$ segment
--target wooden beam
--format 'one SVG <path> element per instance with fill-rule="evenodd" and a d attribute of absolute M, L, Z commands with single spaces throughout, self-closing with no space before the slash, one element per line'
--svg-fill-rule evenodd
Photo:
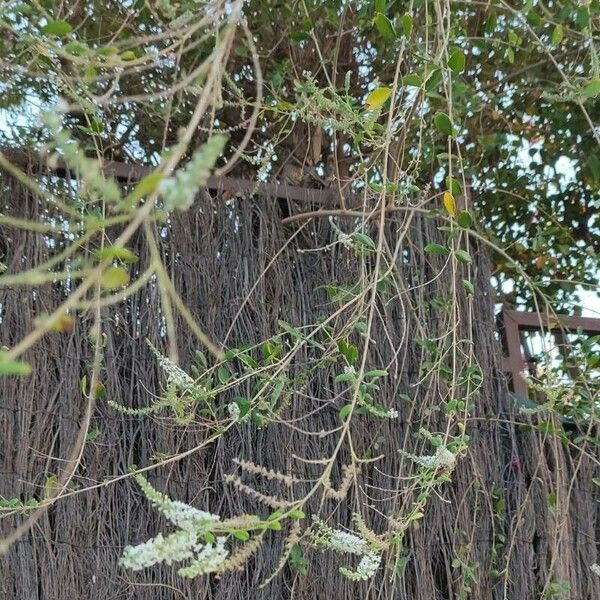
<path fill-rule="evenodd" d="M 549 316 L 541 313 L 506 310 L 502 314 L 517 324 L 520 330 L 533 331 L 544 328 L 550 331 L 568 331 L 573 332 L 580 328 L 584 334 L 595 334 L 600 333 L 600 318 L 584 317 L 561 315 Z"/>
<path fill-rule="evenodd" d="M 526 370 L 526 364 L 521 349 L 521 343 L 519 325 L 518 321 L 513 318 L 513 314 L 517 311 L 503 311 L 499 316 L 499 320 L 503 337 L 503 343 L 506 355 L 503 361 L 503 368 L 506 373 L 510 375 L 513 392 L 526 398 L 528 397 L 528 388 L 526 383 L 520 375 Z M 531 316 L 537 316 L 534 312 Z"/>
<path fill-rule="evenodd" d="M 337 205 L 339 200 L 339 193 L 337 189 L 324 189 L 308 188 L 275 182 L 258 182 L 254 180 L 229 177 L 212 177 L 208 178 L 205 188 L 220 192 L 227 191 L 235 193 L 253 193 L 284 200 L 292 200 L 319 205 Z M 37 170 L 49 170 L 59 176 L 68 176 L 71 171 L 64 161 L 60 159 L 53 166 L 48 164 L 49 155 L 8 148 L 0 149 L 7 160 L 20 167 Z M 124 182 L 134 182 L 141 179 L 153 171 L 152 167 L 146 165 L 126 163 L 111 161 L 104 161 L 101 165 L 104 176 Z"/>

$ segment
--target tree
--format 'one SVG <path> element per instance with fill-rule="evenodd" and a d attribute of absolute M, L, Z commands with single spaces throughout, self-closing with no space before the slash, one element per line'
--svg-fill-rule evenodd
<path fill-rule="evenodd" d="M 600 171 L 596 158 L 597 136 L 593 127 L 598 89 L 598 68 L 594 41 L 595 3 L 583 5 L 571 2 L 513 4 L 459 2 L 450 7 L 425 3 L 281 3 L 259 1 L 250 3 L 244 13 L 255 40 L 236 34 L 229 54 L 222 88 L 211 97 L 213 126 L 208 115 L 192 138 L 199 144 L 213 127 L 230 134 L 233 149 L 251 128 L 253 139 L 234 168 L 237 172 L 306 183 L 320 188 L 335 178 L 347 189 L 382 179 L 381 153 L 363 127 L 364 101 L 371 89 L 391 86 L 397 70 L 394 104 L 398 119 L 392 134 L 388 176 L 439 193 L 450 183 L 458 196 L 464 187 L 484 235 L 502 247 L 544 294 L 566 307 L 578 284 L 597 285 L 597 190 Z M 202 87 L 207 67 L 204 62 L 214 47 L 206 15 L 198 19 L 194 3 L 166 4 L 131 3 L 108 9 L 104 4 L 75 5 L 61 11 L 35 3 L 8 3 L 4 18 L 5 107 L 21 118 L 30 113 L 33 127 L 17 126 L 4 136 L 18 143 L 36 139 L 36 105 L 50 106 L 63 96 L 72 106 L 65 122 L 93 155 L 151 163 L 176 141 L 179 128 L 186 123 Z M 532 292 L 506 256 L 497 255 L 498 292 L 513 303 L 532 303 Z M 376 134 L 389 114 L 387 100 L 369 115 Z M 227 10 L 215 14 L 214 27 L 226 26 Z M 254 45 L 260 61 L 260 79 L 251 59 Z M 264 78 L 264 102 L 257 98 L 257 86 Z M 503 284 L 514 282 L 514 292 Z M 255 101 L 258 114 L 252 118 Z"/>
<path fill-rule="evenodd" d="M 493 536 L 480 553 L 467 539 L 435 562 L 437 570 L 454 573 L 446 587 L 458 595 L 523 593 L 531 572 L 514 578 L 515 540 L 538 469 L 527 470 L 528 484 L 520 480 L 521 462 L 510 463 L 512 487 L 497 483 L 507 470 L 483 460 L 485 444 L 474 447 L 475 476 L 460 460 L 471 444 L 467 424 L 484 418 L 514 433 L 516 416 L 493 381 L 493 351 L 477 322 L 490 323 L 485 250 L 492 258 L 497 300 L 550 312 L 570 309 L 580 285 L 598 285 L 599 140 L 596 126 L 600 73 L 595 44 L 600 7 L 597 2 L 399 2 L 208 2 L 164 0 L 114 3 L 5 2 L 0 20 L 4 119 L 0 164 L 12 189 L 29 190 L 41 203 L 4 202 L 0 223 L 32 251 L 18 258 L 6 243 L 8 271 L 1 279 L 2 288 L 34 286 L 36 299 L 46 283 L 56 287 L 61 300 L 9 345 L 0 360 L 1 375 L 16 376 L 31 371 L 24 355 L 49 333 L 71 331 L 77 315 L 90 316 L 91 366 L 80 386 L 87 401 L 84 433 L 67 463 L 75 466 L 45 481 L 45 498 L 9 503 L 9 508 L 32 513 L 0 546 L 5 551 L 52 505 L 68 495 L 85 449 L 95 405 L 105 392 L 104 339 L 113 340 L 114 322 L 153 323 L 162 349 L 150 348 L 167 381 L 166 390 L 147 406 L 132 406 L 110 399 L 113 411 L 138 418 L 167 414 L 173 425 L 205 427 L 204 445 L 223 439 L 234 425 L 260 431 L 305 417 L 296 400 L 316 381 L 331 397 L 335 421 L 309 431 L 341 432 L 314 464 L 324 465 L 303 497 L 286 503 L 227 474 L 225 481 L 273 509 L 269 515 L 219 516 L 170 499 L 147 482 L 144 464 L 135 476 L 147 499 L 177 527 L 176 532 L 127 549 L 121 563 L 136 570 L 163 561 L 194 559 L 179 572 L 185 577 L 236 569 L 258 550 L 268 532 L 287 528 L 282 557 L 274 571 L 306 572 L 305 548 L 359 555 L 355 569 L 341 568 L 347 581 L 368 580 L 384 568 L 401 578 L 418 537 L 415 527 L 440 489 L 453 482 L 467 496 L 474 476 L 491 513 L 472 529 Z M 216 262 L 239 246 L 240 254 L 225 266 L 247 265 L 240 279 L 261 263 L 246 240 L 261 237 L 262 216 L 242 211 L 234 185 L 216 208 L 198 210 L 198 194 L 213 173 L 255 180 L 259 199 L 263 182 L 282 182 L 266 222 L 293 229 L 286 244 L 271 238 L 260 250 L 270 255 L 232 321 L 249 305 L 256 312 L 262 338 L 229 340 L 234 327 L 201 320 L 184 300 L 188 287 L 177 274 L 189 257 L 175 238 L 184 236 L 187 214 L 210 228 L 208 251 Z M 543 483 L 548 505 L 534 507 L 557 520 L 548 567 L 540 576 L 540 596 L 560 596 L 582 559 L 560 563 L 573 505 L 555 492 L 574 483 L 595 439 L 597 395 L 591 373 L 598 366 L 593 341 L 584 347 L 578 390 L 585 401 L 572 410 L 565 383 L 536 388 L 551 399 L 539 409 L 574 419 L 580 435 L 570 437 L 551 419 L 521 423 L 533 432 L 522 445 L 560 469 Z M 362 486 L 384 488 L 371 464 L 387 441 L 400 439 L 388 423 L 400 416 L 393 399 L 409 382 L 418 389 L 415 398 L 400 394 L 419 426 L 402 430 L 403 444 L 383 453 L 391 477 L 399 459 L 411 482 L 385 514 L 373 517 L 359 498 Z M 257 307 L 248 299 L 280 255 L 302 276 L 282 275 L 276 293 L 303 290 L 298 304 Z M 315 277 L 315 291 L 302 289 L 310 269 L 287 251 L 292 241 L 299 257 L 336 252 L 331 281 Z M 313 503 L 352 498 L 354 519 L 325 522 Z M 292 486 L 301 478 L 253 463 L 251 458 L 237 462 L 243 473 Z M 43 169 L 41 178 L 23 168 L 23 150 L 46 151 L 48 165 L 69 177 L 60 178 Z M 152 290 L 152 317 L 116 309 L 142 289 Z M 136 181 L 116 181 L 109 160 L 146 166 Z M 192 373 L 181 334 L 183 321 L 202 348 Z M 402 380 L 401 353 L 416 372 L 416 379 Z M 559 443 L 581 451 L 573 470 Z M 249 543 L 228 559 L 230 541 Z M 491 400 L 498 401 L 502 417 L 490 418 Z M 380 593 L 396 593 L 396 583 L 381 583 Z M 316 521 L 299 532 L 310 507 Z M 402 317 L 410 324 L 409 334 L 395 329 Z M 596 589 L 583 576 L 577 591 Z M 209 211 L 228 236 L 205 220 Z M 293 323 L 285 308 L 310 321 Z M 440 591 L 447 574 L 430 577 Z M 285 196 L 291 185 L 303 201 Z M 318 190 L 304 197 L 296 187 Z M 509 451 L 499 442 L 498 456 Z"/>

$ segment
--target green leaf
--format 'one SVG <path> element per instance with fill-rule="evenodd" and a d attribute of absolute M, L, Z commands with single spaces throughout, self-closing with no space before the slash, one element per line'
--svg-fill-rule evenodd
<path fill-rule="evenodd" d="M 473 284 L 469 281 L 467 280 L 463 280 L 463 287 L 467 295 L 474 295 L 474 288 Z"/>
<path fill-rule="evenodd" d="M 164 177 L 163 173 L 154 172 L 149 174 L 139 181 L 134 189 L 127 198 L 128 202 L 134 203 L 141 199 L 150 195 L 157 189 Z"/>
<path fill-rule="evenodd" d="M 592 478 L 592 482 L 597 486 L 600 487 L 600 478 Z"/>
<path fill-rule="evenodd" d="M 583 97 L 587 98 L 591 98 L 597 96 L 600 92 L 600 79 L 593 80 L 585 86 L 582 92 Z"/>
<path fill-rule="evenodd" d="M 432 243 L 425 245 L 424 250 L 427 254 L 438 255 L 448 255 L 449 251 L 447 247 L 435 243 Z"/>
<path fill-rule="evenodd" d="M 340 373 L 342 374 L 338 374 L 335 378 L 335 382 L 339 383 L 344 382 L 348 382 L 353 381 L 356 379 L 356 375 L 351 373 Z"/>
<path fill-rule="evenodd" d="M 416 511 L 409 516 L 408 521 L 413 521 L 422 519 L 424 517 L 424 513 L 420 512 L 421 511 Z"/>
<path fill-rule="evenodd" d="M 468 264 L 472 262 L 472 261 L 471 257 L 467 251 L 461 249 L 457 249 L 454 253 L 458 261 L 464 263 L 464 264 Z"/>
<path fill-rule="evenodd" d="M 299 544 L 294 544 L 290 550 L 289 561 L 290 567 L 292 571 L 299 574 L 306 575 L 308 571 L 309 562 L 305 557 Z"/>
<path fill-rule="evenodd" d="M 462 192 L 462 188 L 459 182 L 455 179 L 449 176 L 445 178 L 446 187 L 452 194 L 456 195 L 460 195 Z"/>
<path fill-rule="evenodd" d="M 464 53 L 460 49 L 456 48 L 451 54 L 448 60 L 448 66 L 455 74 L 459 74 L 464 70 L 466 61 Z"/>
<path fill-rule="evenodd" d="M 51 498 L 55 490 L 58 486 L 59 480 L 55 474 L 48 476 L 44 485 L 44 498 Z"/>
<path fill-rule="evenodd" d="M 130 61 L 135 59 L 136 55 L 134 51 L 130 50 L 123 52 L 120 56 L 121 60 L 126 61 Z"/>
<path fill-rule="evenodd" d="M 105 46 L 96 51 L 99 56 L 105 57 L 109 57 L 118 54 L 118 49 L 114 46 Z"/>
<path fill-rule="evenodd" d="M 562 40 L 563 40 L 564 34 L 564 30 L 562 25 L 561 24 L 557 24 L 554 29 L 551 36 L 551 41 L 553 45 L 559 45 Z"/>
<path fill-rule="evenodd" d="M 282 528 L 282 526 L 280 521 L 270 521 L 267 526 L 269 530 L 280 531 Z"/>
<path fill-rule="evenodd" d="M 64 46 L 64 50 L 70 54 L 76 56 L 80 56 L 86 53 L 89 49 L 87 45 L 81 42 L 75 40 L 70 42 Z"/>
<path fill-rule="evenodd" d="M 346 421 L 350 413 L 352 408 L 352 404 L 346 404 L 340 409 L 339 413 L 339 417 L 342 422 Z"/>
<path fill-rule="evenodd" d="M 203 534 L 203 538 L 206 543 L 212 544 L 216 542 L 216 538 L 212 532 L 207 531 Z"/>
<path fill-rule="evenodd" d="M 32 369 L 28 363 L 20 361 L 5 361 L 0 355 L 0 376 L 17 375 L 27 375 L 31 373 Z"/>
<path fill-rule="evenodd" d="M 240 413 L 239 417 L 242 418 L 247 415 L 251 407 L 251 402 L 247 399 L 242 397 L 234 398 L 234 401 L 240 409 Z"/>
<path fill-rule="evenodd" d="M 102 433 L 101 429 L 95 428 L 94 429 L 90 429 L 86 435 L 86 441 L 91 442 L 93 442 L 99 438 Z"/>
<path fill-rule="evenodd" d="M 226 384 L 231 380 L 232 376 L 232 375 L 229 370 L 222 366 L 218 368 L 218 375 L 217 375 L 219 380 L 222 384 Z"/>
<path fill-rule="evenodd" d="M 396 559 L 394 566 L 394 573 L 396 577 L 401 578 L 404 574 L 407 566 L 410 560 L 410 556 L 406 555 L 399 554 Z"/>
<path fill-rule="evenodd" d="M 278 320 L 278 325 L 285 331 L 293 337 L 297 339 L 304 339 L 302 332 L 297 328 L 292 326 L 287 322 L 282 320 Z"/>
<path fill-rule="evenodd" d="M 587 6 L 582 6 L 576 10 L 575 22 L 578 27 L 582 29 L 586 28 L 589 24 L 590 16 L 588 10 L 589 10 Z"/>
<path fill-rule="evenodd" d="M 101 287 L 108 290 L 119 288 L 125 285 L 129 282 L 129 275 L 127 271 L 120 267 L 111 267 L 106 270 L 101 279 Z"/>
<path fill-rule="evenodd" d="M 249 533 L 247 531 L 243 530 L 237 530 L 231 532 L 232 536 L 239 540 L 243 541 L 247 541 L 250 537 Z"/>
<path fill-rule="evenodd" d="M 471 227 L 473 220 L 471 214 L 467 211 L 462 210 L 456 217 L 457 224 L 461 227 L 466 229 Z"/>
<path fill-rule="evenodd" d="M 208 362 L 206 356 L 203 352 L 199 350 L 195 350 L 195 358 L 198 363 L 199 364 L 205 368 L 208 366 Z"/>
<path fill-rule="evenodd" d="M 594 154 L 590 154 L 587 160 L 586 165 L 589 172 L 594 180 L 594 184 L 598 184 L 600 181 L 600 158 Z"/>
<path fill-rule="evenodd" d="M 368 248 L 375 250 L 377 248 L 375 243 L 369 236 L 359 232 L 355 232 L 357 233 L 352 234 L 352 239 L 359 244 Z"/>
<path fill-rule="evenodd" d="M 386 40 L 392 40 L 396 38 L 396 33 L 390 20 L 383 13 L 377 12 L 374 18 L 374 22 L 378 30 L 382 37 Z"/>
<path fill-rule="evenodd" d="M 378 87 L 371 92 L 367 97 L 366 102 L 367 105 L 370 110 L 378 108 L 382 106 L 390 97 L 392 92 L 391 88 L 387 87 Z"/>
<path fill-rule="evenodd" d="M 437 88 L 438 90 L 439 85 L 442 80 L 442 73 L 440 69 L 433 69 L 429 74 L 425 86 L 425 88 L 428 94 L 436 93 Z"/>
<path fill-rule="evenodd" d="M 407 74 L 402 78 L 402 82 L 405 86 L 416 87 L 420 87 L 422 84 L 422 79 L 416 74 Z"/>
<path fill-rule="evenodd" d="M 288 513 L 288 517 L 292 519 L 296 519 L 297 520 L 305 518 L 305 514 L 302 510 L 294 509 L 296 510 L 292 510 Z"/>
<path fill-rule="evenodd" d="M 434 122 L 437 129 L 442 133 L 449 136 L 453 135 L 453 130 L 452 123 L 448 115 L 442 112 L 437 112 L 434 118 Z"/>
<path fill-rule="evenodd" d="M 104 260 L 120 260 L 126 263 L 134 263 L 139 259 L 136 255 L 128 249 L 114 246 L 108 246 L 101 249 L 96 250 L 93 255 L 95 259 L 100 262 Z"/>
<path fill-rule="evenodd" d="M 368 329 L 368 324 L 362 321 L 360 321 L 355 324 L 355 329 L 360 332 L 363 333 L 365 333 Z"/>
<path fill-rule="evenodd" d="M 378 369 L 374 369 L 376 370 L 372 370 L 365 373 L 365 377 L 369 377 L 373 378 L 384 377 L 388 376 L 388 375 L 387 371 Z"/>
<path fill-rule="evenodd" d="M 413 28 L 413 18 L 408 14 L 402 15 L 401 22 L 403 31 L 405 38 L 410 38 Z"/>
<path fill-rule="evenodd" d="M 63 20 L 53 20 L 48 22 L 49 23 L 42 28 L 42 33 L 46 35 L 52 35 L 62 37 L 66 35 L 72 31 L 73 27 L 67 22 Z"/>
<path fill-rule="evenodd" d="M 535 27 L 541 26 L 543 22 L 541 18 L 535 11 L 531 10 L 527 15 L 527 19 L 528 23 L 529 23 Z"/>
<path fill-rule="evenodd" d="M 358 358 L 358 349 L 355 345 L 349 344 L 344 340 L 340 340 L 338 343 L 338 349 L 340 352 L 346 359 L 350 365 L 355 364 Z"/>
<path fill-rule="evenodd" d="M 248 367 L 251 369 L 255 369 L 259 367 L 259 363 L 252 357 L 249 355 L 242 353 L 243 354 L 239 354 L 237 358 L 242 362 Z"/>

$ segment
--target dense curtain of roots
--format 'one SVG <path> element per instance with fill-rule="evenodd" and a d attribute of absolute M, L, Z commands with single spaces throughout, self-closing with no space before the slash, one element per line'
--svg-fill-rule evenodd
<path fill-rule="evenodd" d="M 389 569 L 366 583 L 353 583 L 338 573 L 339 567 L 349 563 L 343 555 L 308 551 L 309 575 L 296 577 L 287 567 L 265 588 L 258 587 L 278 563 L 284 535 L 274 531 L 242 572 L 228 573 L 219 579 L 184 580 L 166 565 L 134 573 L 124 571 L 116 565 L 125 544 L 142 542 L 168 528 L 129 478 L 62 499 L 0 561 L 0 596 L 25 600 L 203 598 L 225 599 L 328 598 L 335 600 L 362 598 L 426 600 L 455 598 L 466 579 L 454 560 L 459 555 L 475 569 L 471 598 L 537 598 L 548 579 L 570 581 L 572 599 L 600 598 L 600 578 L 588 569 L 597 559 L 598 497 L 587 483 L 595 473 L 582 451 L 563 446 L 556 437 L 517 425 L 525 419 L 513 406 L 500 370 L 501 350 L 496 336 L 487 260 L 483 249 L 473 250 L 475 296 L 473 322 L 458 322 L 458 338 L 467 338 L 471 326 L 476 354 L 486 381 L 473 403 L 467 425 L 471 446 L 453 473 L 453 482 L 431 496 L 423 519 L 409 528 L 405 541 L 406 569 L 394 580 Z M 278 332 L 278 318 L 295 325 L 310 324 L 333 310 L 322 285 L 356 282 L 360 277 L 361 262 L 341 244 L 326 251 L 301 252 L 329 245 L 337 237 L 327 219 L 283 226 L 281 202 L 267 196 L 224 201 L 203 194 L 190 211 L 173 215 L 168 227 L 156 229 L 167 271 L 199 324 L 221 343 L 242 303 L 255 285 L 226 343 L 257 343 Z M 423 245 L 442 239 L 434 219 L 414 216 L 398 260 L 398 277 L 405 291 L 378 304 L 368 366 L 390 365 L 390 376 L 381 382 L 381 398 L 401 412 L 396 421 L 357 415 L 352 439 L 360 450 L 379 436 L 382 459 L 364 466 L 344 501 L 329 500 L 320 512 L 332 522 L 352 529 L 352 513 L 360 510 L 374 531 L 387 529 L 386 515 L 396 514 L 408 500 L 401 491 L 414 467 L 397 449 L 419 455 L 429 451 L 417 432 L 422 425 L 431 431 L 444 431 L 447 421 L 434 388 L 414 387 L 424 355 L 413 339 L 442 335 L 439 311 L 423 308 L 423 300 L 449 295 L 451 276 L 439 258 L 425 258 Z M 200 424 L 178 426 L 166 411 L 154 419 L 122 415 L 106 405 L 108 398 L 134 408 L 148 405 L 164 388 L 164 379 L 144 339 L 167 353 L 159 291 L 153 281 L 121 304 L 104 309 L 105 363 L 101 376 L 107 394 L 98 400 L 83 461 L 69 489 L 83 488 L 197 445 L 210 434 Z M 79 386 L 93 356 L 87 337 L 93 317 L 79 313 L 73 331 L 46 335 L 24 358 L 33 365 L 33 376 L 1 378 L 0 495 L 4 498 L 42 498 L 49 476 L 60 474 L 75 442 L 85 403 Z M 234 457 L 307 479 L 318 477 L 320 467 L 293 458 L 320 459 L 331 455 L 337 436 L 304 435 L 338 426 L 340 403 L 333 392 L 333 367 L 318 371 L 276 422 L 261 430 L 249 421 L 235 426 L 223 437 L 189 457 L 151 471 L 148 478 L 161 491 L 226 518 L 246 512 L 266 514 L 265 509 L 224 481 L 225 474 L 240 472 Z M 0 288 L 0 345 L 12 346 L 33 328 L 36 317 L 52 310 L 68 294 L 69 282 L 38 287 L 35 291 Z M 0 240 L 9 274 L 41 263 L 55 252 L 41 234 L 6 227 Z M 40 219 L 49 207 L 3 177 L 0 204 L 7 214 Z M 177 340 L 181 365 L 187 369 L 198 343 L 183 319 L 177 318 Z M 243 480 L 264 492 L 290 497 L 285 486 L 245 476 Z M 129 247 L 141 258 L 132 271 L 142 272 L 150 259 L 141 233 Z M 396 212 L 387 218 L 387 233 L 391 246 L 407 215 Z M 14 516 L 1 520 L 1 532 L 7 534 L 24 517 Z M 331 478 L 334 487 L 339 486 L 345 457 L 343 452 Z M 228 403 L 232 398 L 225 393 L 217 402 Z M 298 498 L 302 483 L 292 491 Z"/>

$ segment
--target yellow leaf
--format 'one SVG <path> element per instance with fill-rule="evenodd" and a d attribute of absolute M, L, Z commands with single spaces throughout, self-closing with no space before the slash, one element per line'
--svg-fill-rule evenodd
<path fill-rule="evenodd" d="M 101 286 L 106 290 L 115 289 L 124 286 L 129 282 L 129 275 L 127 271 L 120 267 L 110 267 L 104 273 L 101 280 Z"/>
<path fill-rule="evenodd" d="M 390 87 L 380 87 L 375 89 L 367 96 L 366 103 L 369 109 L 375 109 L 381 107 L 388 99 L 391 95 L 392 91 Z"/>
<path fill-rule="evenodd" d="M 414 512 L 409 518 L 408 520 L 411 521 L 422 519 L 424 517 L 424 513 L 420 512 Z"/>
<path fill-rule="evenodd" d="M 452 217 L 456 217 L 457 211 L 456 203 L 454 198 L 451 192 L 445 191 L 443 197 L 443 204 L 447 211 Z"/>

